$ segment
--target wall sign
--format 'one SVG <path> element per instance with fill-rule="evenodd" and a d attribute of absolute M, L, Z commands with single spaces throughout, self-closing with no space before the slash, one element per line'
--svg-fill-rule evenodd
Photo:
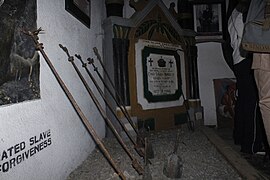
<path fill-rule="evenodd" d="M 26 141 L 19 142 L 5 149 L 0 149 L 0 174 L 9 172 L 11 169 L 16 167 L 22 163 L 36 154 L 51 146 L 52 142 L 51 137 L 51 133 L 50 128 L 49 130 L 42 132 L 37 135 L 31 137 Z"/>
<path fill-rule="evenodd" d="M 157 54 L 150 54 L 148 58 L 146 58 L 147 62 L 146 63 L 147 75 L 147 79 L 148 91 L 154 96 L 158 96 L 175 94 L 175 91 L 179 90 L 178 89 L 178 83 L 176 63 L 174 56 L 162 55 L 161 56 Z"/>
<path fill-rule="evenodd" d="M 181 87 L 181 76 L 178 69 L 180 69 L 180 57 L 178 53 L 174 50 L 169 50 L 160 48 L 146 47 L 142 51 L 142 57 L 144 88 L 144 94 L 146 99 L 150 102 L 159 102 L 175 100 L 179 99 L 182 92 Z"/>
<path fill-rule="evenodd" d="M 183 101 L 181 98 L 182 93 L 185 93 L 185 86 L 185 82 L 181 80 L 185 78 L 185 72 L 184 53 L 180 45 L 140 39 L 135 45 L 136 53 L 136 62 L 137 96 L 138 103 L 145 109 L 149 109 L 162 108 L 172 107 L 181 105 Z"/>

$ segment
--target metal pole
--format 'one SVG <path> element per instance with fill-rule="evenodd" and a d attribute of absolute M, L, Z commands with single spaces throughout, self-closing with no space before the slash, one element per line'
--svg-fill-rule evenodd
<path fill-rule="evenodd" d="M 114 161 L 106 148 L 98 136 L 96 132 L 89 121 L 88 121 L 86 117 L 78 105 L 70 92 L 64 83 L 59 75 L 48 57 L 43 49 L 44 49 L 43 44 L 38 42 L 38 35 L 42 30 L 40 27 L 39 29 L 33 32 L 29 31 L 23 31 L 25 34 L 30 36 L 33 40 L 36 46 L 36 49 L 40 51 L 46 62 L 51 70 L 53 74 L 56 78 L 59 84 L 65 93 L 74 108 L 76 112 L 79 116 L 82 122 L 87 128 L 87 129 L 101 150 L 114 169 L 117 173 L 121 179 L 126 180 L 126 178 L 122 171 L 120 170 Z"/>
<path fill-rule="evenodd" d="M 105 82 L 98 70 L 97 68 L 94 64 L 93 60 L 89 59 L 88 60 L 90 65 L 91 63 L 94 68 L 94 69 L 98 75 L 98 76 L 101 80 L 108 91 L 114 100 L 117 104 L 117 105 L 120 109 L 131 125 L 136 133 L 137 135 L 138 133 L 138 132 L 135 125 L 131 119 L 127 110 L 124 103 L 123 102 L 121 97 L 117 91 L 116 92 L 116 88 L 109 75 L 105 68 L 104 64 L 102 62 L 101 57 L 96 47 L 93 48 L 93 49 L 96 56 L 104 71 L 104 72 L 108 79 L 110 84 L 114 90 L 115 94 L 119 100 L 120 101 L 117 101 L 109 87 Z"/>
<path fill-rule="evenodd" d="M 90 78 L 94 84 L 101 96 L 104 101 L 116 119 L 120 124 L 121 126 L 124 130 L 134 145 L 136 145 L 136 143 L 134 139 L 133 139 L 131 135 L 128 131 L 123 122 L 118 118 L 111 105 L 105 97 L 104 93 L 103 92 L 95 79 L 87 67 L 87 64 L 83 62 L 83 61 L 80 55 L 75 54 L 75 58 L 76 56 L 80 61 L 82 63 L 82 67 L 84 67 Z"/>
<path fill-rule="evenodd" d="M 111 96 L 114 100 L 118 106 L 121 110 L 124 115 L 127 119 L 130 124 L 133 128 L 137 135 L 137 141 L 135 149 L 136 149 L 139 154 L 143 156 L 144 154 L 148 153 L 148 152 L 153 152 L 152 146 L 148 146 L 152 148 L 147 149 L 150 150 L 143 153 L 142 155 L 140 148 L 146 145 L 144 143 L 144 138 L 145 134 L 141 133 L 139 133 L 136 127 L 128 113 L 122 100 L 113 83 L 108 73 L 105 68 L 104 64 L 102 62 L 101 57 L 96 47 L 93 48 L 93 49 L 96 56 L 102 67 L 104 71 L 106 76 L 107 76 L 111 86 L 114 90 L 116 96 L 118 97 L 119 101 L 117 101 L 113 93 L 107 84 L 106 84 L 104 79 L 99 72 L 97 67 L 94 65 L 94 61 L 91 57 L 87 59 L 89 64 L 93 64 L 92 65 L 98 76 Z M 150 153 L 148 157 L 152 157 L 153 159 L 153 155 L 154 154 Z"/>
<path fill-rule="evenodd" d="M 66 53 L 68 57 L 68 61 L 72 64 L 79 77 L 83 83 L 88 92 L 91 97 L 91 98 L 99 111 L 101 115 L 107 123 L 111 129 L 117 139 L 123 148 L 126 152 L 129 157 L 131 158 L 133 167 L 136 169 L 139 174 L 143 174 L 143 168 L 139 163 L 138 161 L 129 150 L 128 148 L 119 134 L 115 128 L 111 121 L 106 115 L 106 113 L 97 99 L 92 91 L 88 85 L 86 81 L 80 72 L 78 68 L 74 62 L 74 58 L 71 56 L 70 55 L 66 47 L 63 47 L 60 43 L 59 45 Z"/>

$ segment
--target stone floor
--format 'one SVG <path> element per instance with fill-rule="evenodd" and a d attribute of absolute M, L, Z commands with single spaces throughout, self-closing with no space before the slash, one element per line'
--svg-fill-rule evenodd
<path fill-rule="evenodd" d="M 184 124 L 180 129 L 167 131 L 156 132 L 151 134 L 149 139 L 153 147 L 154 152 L 154 156 L 147 168 L 151 178 L 144 176 L 138 174 L 131 165 L 131 161 L 116 140 L 112 138 L 105 138 L 104 143 L 107 148 L 118 165 L 125 174 L 127 179 L 131 179 L 138 180 L 143 179 L 164 180 L 171 179 L 164 175 L 163 170 L 165 163 L 172 152 L 176 141 L 177 133 L 180 133 L 179 146 L 176 155 L 181 158 L 182 168 L 182 174 L 181 179 L 194 179 L 221 180 L 228 179 L 226 180 L 234 179 L 232 180 L 242 179 L 238 172 L 235 169 L 224 157 L 202 131 L 198 128 L 193 132 L 189 131 Z M 95 149 L 89 156 L 79 167 L 70 174 L 67 180 L 110 180 L 119 179 L 119 178 L 106 159 L 98 149 Z M 140 163 L 144 164 L 143 159 L 137 155 L 134 151 L 133 152 Z M 131 150 L 131 143 L 127 143 Z"/>

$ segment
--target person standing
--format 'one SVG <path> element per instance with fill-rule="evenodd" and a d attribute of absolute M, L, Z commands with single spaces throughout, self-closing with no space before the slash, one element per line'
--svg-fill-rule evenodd
<path fill-rule="evenodd" d="M 262 116 L 265 132 L 264 143 L 266 152 L 266 156 L 269 156 L 270 152 L 269 146 L 270 142 L 270 42 L 267 42 L 270 37 L 270 0 L 251 0 L 251 3 L 247 18 L 247 22 L 255 22 L 253 21 L 261 22 L 262 25 L 258 28 L 254 29 L 244 34 L 246 40 L 247 35 L 252 41 L 248 49 L 253 52 L 253 58 L 252 69 L 254 69 L 254 75 L 258 90 L 259 98 L 259 105 Z M 245 47 L 245 45 L 242 46 Z"/>
<path fill-rule="evenodd" d="M 230 37 L 231 43 L 230 43 L 233 50 L 232 57 L 233 55 L 233 70 L 236 78 L 237 94 L 237 99 L 235 107 L 234 125 L 234 129 L 233 134 L 235 144 L 241 145 L 241 152 L 251 154 L 253 154 L 261 150 L 262 146 L 262 142 L 261 139 L 257 133 L 258 131 L 257 126 L 258 122 L 257 117 L 257 107 L 258 97 L 256 85 L 253 73 L 251 69 L 252 61 L 252 56 L 249 54 L 241 54 L 240 47 L 243 33 L 244 25 L 245 18 L 248 10 L 249 2 L 245 0 L 240 0 L 236 7 L 233 11 L 228 21 L 228 29 Z"/>

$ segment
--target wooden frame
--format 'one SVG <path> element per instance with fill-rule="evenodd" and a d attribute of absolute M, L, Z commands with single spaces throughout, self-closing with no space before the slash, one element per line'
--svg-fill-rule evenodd
<path fill-rule="evenodd" d="M 75 17 L 81 22 L 89 28 L 90 28 L 91 7 L 90 0 L 65 0 L 65 9 L 71 14 Z"/>
<path fill-rule="evenodd" d="M 197 34 L 196 37 L 196 41 L 199 42 L 206 42 L 211 41 L 224 42 L 225 38 L 225 34 L 227 26 L 226 19 L 226 7 L 225 0 L 210 0 L 206 2 L 203 0 L 190 0 L 190 1 L 193 5 L 193 14 L 194 30 Z"/>

